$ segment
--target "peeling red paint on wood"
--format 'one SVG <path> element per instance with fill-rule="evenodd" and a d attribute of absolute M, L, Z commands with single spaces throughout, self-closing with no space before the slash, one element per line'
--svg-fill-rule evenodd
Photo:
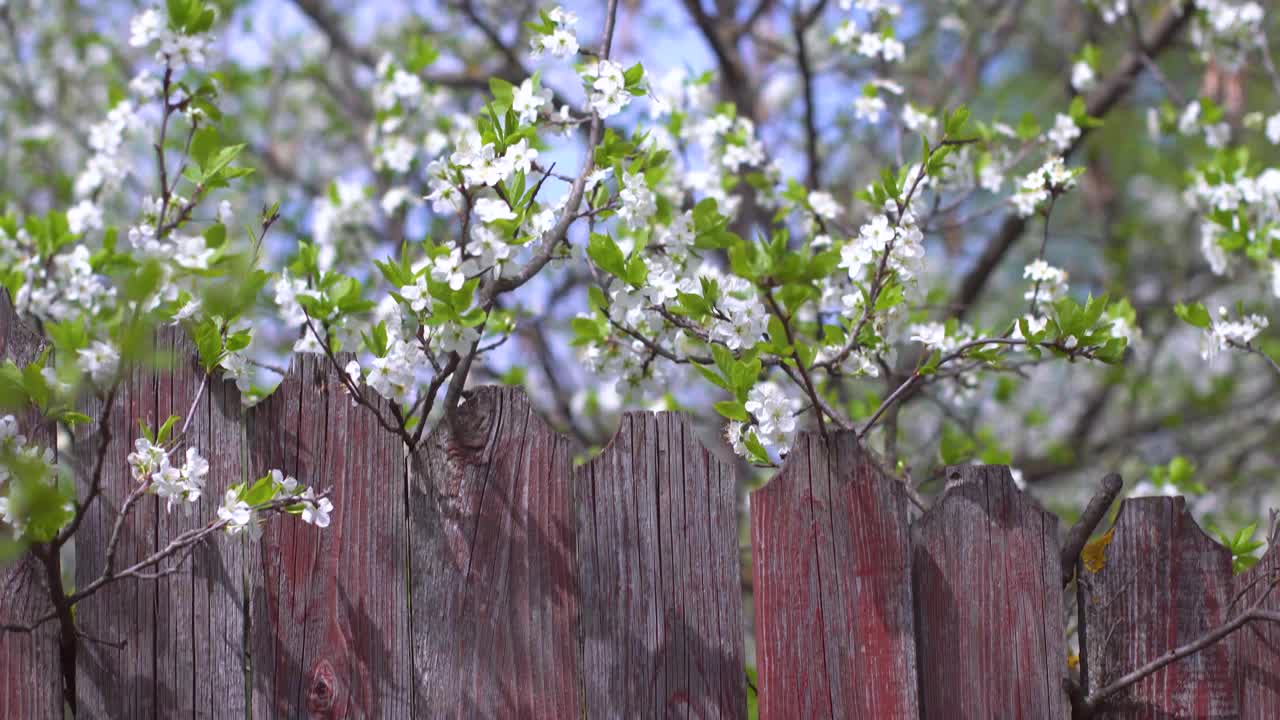
<path fill-rule="evenodd" d="M 533 412 L 524 393 L 510 388 L 482 388 L 458 408 L 453 422 L 439 425 L 416 456 L 409 491 L 410 544 L 410 604 L 413 612 L 414 716 L 557 718 L 581 717 L 578 656 L 575 629 L 578 605 L 570 457 L 567 439 L 551 431 Z"/>
<path fill-rule="evenodd" d="M 63 713 L 62 675 L 59 654 L 58 624 L 51 621 L 31 633 L 0 632 L 0 717 L 36 720 L 61 720 Z M 26 553 L 8 564 L 0 566 L 0 624 L 28 625 L 54 608 L 48 598 L 45 571 L 41 563 Z M 0 288 L 0 359 L 11 359 L 21 367 L 39 357 L 41 341 L 37 334 L 17 318 L 6 291 Z M 40 422 L 33 411 L 17 417 L 20 429 L 30 442 L 43 447 L 53 447 L 55 439 L 53 428 Z M 0 532 L 9 532 L 9 527 L 0 524 Z"/>
<path fill-rule="evenodd" d="M 912 574 L 916 607 L 917 659 L 921 687 L 920 708 L 924 717 L 971 718 L 1062 718 L 1070 714 L 1062 682 L 1067 672 L 1057 519 L 1016 488 L 1007 466 L 964 466 L 945 469 L 948 489 L 912 529 Z"/>
<path fill-rule="evenodd" d="M 1273 720 L 1280 717 L 1280 623 L 1251 622 L 1241 629 L 1230 639 L 1236 658 L 1235 678 L 1241 720 Z M 1236 576 L 1233 614 L 1248 609 L 1265 594 L 1263 607 L 1273 611 L 1280 611 L 1280 588 L 1274 584 L 1280 577 L 1280 544 L 1273 542 L 1261 560 L 1246 572 Z"/>
<path fill-rule="evenodd" d="M 627 413 L 611 443 L 600 456 L 574 471 L 578 530 L 578 551 L 586 717 L 745 717 L 745 686 L 734 472 L 699 442 L 686 417 L 675 413 Z"/>
<path fill-rule="evenodd" d="M 763 488 L 751 494 L 751 511 L 760 712 L 762 718 L 815 717 L 918 717 L 915 649 L 913 635 L 908 499 L 897 482 L 884 476 L 859 446 L 853 433 L 831 433 L 827 439 L 813 433 L 802 433 L 779 473 Z"/>
<path fill-rule="evenodd" d="M 1087 668 L 1090 688 L 1099 688 L 1179 645 L 1195 640 L 1227 620 L 1233 585 L 1230 553 L 1201 530 L 1188 512 L 1183 498 L 1152 497 L 1124 501 L 1118 514 L 1113 538 L 1106 551 L 1104 567 L 1096 574 L 1086 573 L 1082 598 L 1086 609 Z M 1236 697 L 1236 664 L 1230 641 L 1223 641 L 1165 667 L 1115 697 L 1101 717 L 1126 719 L 1237 718 L 1240 710 Z"/>
<path fill-rule="evenodd" d="M 337 720 L 352 718 L 410 717 L 410 661 L 409 657 L 403 452 L 398 438 L 381 428 L 370 410 L 354 406 L 326 357 L 298 354 L 280 389 L 248 414 L 251 479 L 278 468 L 319 492 L 331 487 L 334 507 L 329 528 L 320 529 L 295 518 L 276 518 L 269 522 L 260 541 L 250 546 L 250 623 L 252 709 L 255 718 L 319 718 Z"/>

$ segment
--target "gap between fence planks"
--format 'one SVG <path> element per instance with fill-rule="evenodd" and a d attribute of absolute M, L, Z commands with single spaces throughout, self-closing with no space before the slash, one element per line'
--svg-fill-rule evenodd
<path fill-rule="evenodd" d="M 195 551 L 187 573 L 152 582 L 121 582 L 83 602 L 76 615 L 85 634 L 114 643 L 83 642 L 78 657 L 79 701 L 85 717 L 241 717 L 251 709 L 255 718 L 745 716 L 744 659 L 733 467 L 702 445 L 683 414 L 630 413 L 602 454 L 575 469 L 569 440 L 547 428 L 518 389 L 479 388 L 412 459 L 364 408 L 353 407 L 325 358 L 296 357 L 280 390 L 260 406 L 244 412 L 233 384 L 211 379 L 188 433 L 213 466 L 205 496 L 194 515 L 167 514 L 151 495 L 126 531 L 118 562 L 139 557 L 172 535 L 211 517 L 226 486 L 279 468 L 334 495 L 333 523 L 325 530 L 277 517 L 256 544 L 224 537 Z M 1065 660 L 1056 520 L 1015 488 L 1006 468 L 966 467 L 925 517 L 917 517 L 896 481 L 879 473 L 849 434 L 801 435 L 781 472 L 750 497 L 761 717 L 1063 717 Z M 1222 597 L 1260 592 L 1248 583 L 1279 563 L 1274 548 L 1252 572 L 1233 579 L 1220 547 L 1203 537 L 1172 499 L 1150 499 L 1123 511 L 1105 571 L 1090 580 L 1093 593 L 1126 595 L 1124 566 L 1145 562 L 1147 606 L 1111 633 L 1131 644 L 1134 663 L 1221 620 Z M 1275 627 L 1252 626 L 1212 649 L 1202 665 L 1171 665 L 1123 697 L 1143 699 L 1165 717 L 1275 717 L 1280 688 Z M 105 495 L 77 538 L 79 583 L 96 576 L 113 514 L 132 485 L 125 462 L 140 417 L 157 426 L 170 412 L 185 413 L 203 378 L 186 337 L 172 330 L 156 339 L 171 363 L 132 375 L 113 414 Z M 35 653 L 9 635 L 0 649 L 11 679 L 45 671 L 43 683 L 8 684 L 0 702 L 3 717 L 60 717 L 55 655 Z M 1177 632 L 1151 636 L 1155 617 L 1167 617 Z M 1110 708 L 1113 717 L 1146 717 L 1152 712 Z"/>

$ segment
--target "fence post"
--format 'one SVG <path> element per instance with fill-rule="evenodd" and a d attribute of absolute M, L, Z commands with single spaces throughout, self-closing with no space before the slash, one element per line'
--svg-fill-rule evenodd
<path fill-rule="evenodd" d="M 62 670 L 60 661 L 58 623 L 51 621 L 31 633 L 0 631 L 0 717 L 39 720 L 60 720 L 63 716 Z M 0 624 L 28 625 L 54 608 L 49 600 L 44 568 L 30 554 L 25 553 L 0 567 Z M 40 351 L 40 338 L 19 320 L 6 292 L 0 288 L 0 358 L 11 359 L 21 366 L 35 360 Z M 55 447 L 55 429 L 47 425 L 35 423 L 36 413 L 18 417 L 20 430 L 32 442 L 44 447 Z M 0 524 L 0 532 L 10 532 L 9 526 Z M 0 485 L 0 494 L 8 491 Z"/>
<path fill-rule="evenodd" d="M 1173 648 L 1196 639 L 1228 620 L 1233 585 L 1230 553 L 1201 530 L 1187 511 L 1184 498 L 1153 497 L 1127 500 L 1121 505 L 1112 537 L 1103 554 L 1103 566 L 1094 572 L 1084 569 L 1080 597 L 1085 609 L 1085 661 L 1089 692 L 1097 690 Z M 1107 717 L 1140 718 L 1191 717 L 1238 718 L 1234 655 L 1230 638 L 1169 665 L 1115 696 L 1106 707 Z"/>
<path fill-rule="evenodd" d="M 746 718 L 746 704 L 734 470 L 700 443 L 684 414 L 626 413 L 616 435 L 601 454 L 574 472 L 578 530 L 577 554 L 581 592 L 581 620 L 586 718 L 679 717 Z"/>
<path fill-rule="evenodd" d="M 1066 652 L 1057 519 L 1016 488 L 1007 466 L 966 466 L 946 468 L 948 490 L 913 528 L 913 573 L 922 715 L 933 718 L 1043 717 L 1060 719 L 1070 714 L 1063 683 L 1066 673 Z"/>
<path fill-rule="evenodd" d="M 902 486 L 879 471 L 858 444 L 854 433 L 831 433 L 827 439 L 810 432 L 799 435 L 781 471 L 764 487 L 750 494 L 760 710 L 762 718 L 918 717 L 917 674 L 910 566 L 909 502 Z"/>

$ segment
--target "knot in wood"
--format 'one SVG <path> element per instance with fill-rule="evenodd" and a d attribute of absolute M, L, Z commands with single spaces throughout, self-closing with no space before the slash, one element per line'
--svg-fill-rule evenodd
<path fill-rule="evenodd" d="M 322 660 L 313 672 L 308 694 L 308 707 L 313 712 L 324 712 L 330 710 L 333 706 L 336 694 L 336 677 L 331 664 L 326 660 Z"/>

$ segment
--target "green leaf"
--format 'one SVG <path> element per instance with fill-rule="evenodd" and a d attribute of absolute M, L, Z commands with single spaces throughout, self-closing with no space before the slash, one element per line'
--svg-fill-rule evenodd
<path fill-rule="evenodd" d="M 595 285 L 591 285 L 588 290 L 589 306 L 602 312 L 607 310 L 608 304 L 607 300 L 604 294 L 603 289 Z"/>
<path fill-rule="evenodd" d="M 948 423 L 943 425 L 943 430 L 940 445 L 940 457 L 944 465 L 953 465 L 960 464 L 972 458 L 976 450 L 976 445 L 968 435 Z"/>
<path fill-rule="evenodd" d="M 1202 304 L 1197 302 L 1189 305 L 1180 303 L 1174 306 L 1174 313 L 1185 322 L 1195 327 L 1203 329 L 1207 329 L 1211 327 L 1212 321 L 1208 312 Z"/>
<path fill-rule="evenodd" d="M 258 506 L 268 502 L 275 498 L 277 491 L 277 487 L 269 474 L 257 480 L 254 484 L 248 491 L 244 493 L 240 499 L 252 506 Z"/>
<path fill-rule="evenodd" d="M 721 415 L 732 420 L 747 422 L 750 418 L 743 404 L 735 401 L 721 401 L 714 404 L 715 410 Z"/>
<path fill-rule="evenodd" d="M 159 287 L 162 280 L 162 269 L 159 263 L 153 260 L 145 263 L 124 279 L 122 290 L 123 298 L 128 302 L 140 302 L 150 297 Z"/>
<path fill-rule="evenodd" d="M 752 456 L 753 460 L 758 463 L 767 465 L 771 463 L 768 453 L 753 431 L 749 430 L 744 430 L 742 436 L 744 445 Z"/>
<path fill-rule="evenodd" d="M 610 236 L 598 233 L 591 233 L 587 251 L 589 256 L 595 264 L 603 270 L 625 281 L 627 280 L 627 271 L 625 259 L 621 250 Z"/>
<path fill-rule="evenodd" d="M 208 167 L 202 167 L 203 173 L 203 178 L 205 182 L 215 179 L 241 152 L 245 147 L 244 143 L 221 148 L 213 158 L 209 162 Z"/>
<path fill-rule="evenodd" d="M 159 444 L 163 444 L 167 441 L 172 430 L 175 424 L 180 418 L 176 415 L 170 415 L 157 432 L 155 443 Z"/>

